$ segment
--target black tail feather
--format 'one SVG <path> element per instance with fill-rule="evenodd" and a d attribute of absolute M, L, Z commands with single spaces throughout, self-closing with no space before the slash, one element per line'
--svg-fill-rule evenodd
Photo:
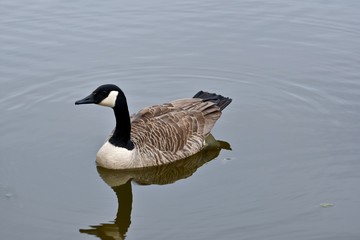
<path fill-rule="evenodd" d="M 205 91 L 200 91 L 194 95 L 193 98 L 199 98 L 204 100 L 205 101 L 210 101 L 216 103 L 216 104 L 221 110 L 221 111 L 227 107 L 232 101 L 232 99 L 228 97 L 224 97 L 224 96 L 213 93 L 203 92 Z"/>

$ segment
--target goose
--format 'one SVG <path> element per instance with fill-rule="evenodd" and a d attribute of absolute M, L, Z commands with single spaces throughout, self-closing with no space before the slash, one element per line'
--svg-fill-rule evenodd
<path fill-rule="evenodd" d="M 206 140 L 216 121 L 220 118 L 222 110 L 230 104 L 233 99 L 216 94 L 200 91 L 191 98 L 178 99 L 167 103 L 146 107 L 130 117 L 126 98 L 124 92 L 117 86 L 113 84 L 106 84 L 98 87 L 88 96 L 75 102 L 75 105 L 86 104 L 95 104 L 109 107 L 113 109 L 116 121 L 116 127 L 96 154 L 96 165 L 108 169 L 132 169 L 163 165 L 194 155 L 207 145 Z"/>

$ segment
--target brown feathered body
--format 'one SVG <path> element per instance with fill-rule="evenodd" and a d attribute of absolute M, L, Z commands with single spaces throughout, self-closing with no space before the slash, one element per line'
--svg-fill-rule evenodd
<path fill-rule="evenodd" d="M 134 149 L 130 150 L 117 148 L 113 146 L 107 141 L 97 154 L 97 165 L 107 168 L 115 169 L 134 168 L 139 168 L 152 166 L 156 166 L 169 163 L 188 157 L 200 151 L 206 144 L 205 140 L 216 122 L 221 117 L 221 112 L 232 100 L 220 95 L 212 94 L 200 91 L 192 98 L 181 99 L 166 103 L 145 108 L 131 116 L 131 140 L 134 145 Z"/>

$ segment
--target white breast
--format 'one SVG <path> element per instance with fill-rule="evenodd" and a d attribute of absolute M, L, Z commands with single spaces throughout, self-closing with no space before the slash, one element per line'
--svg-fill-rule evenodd
<path fill-rule="evenodd" d="M 111 144 L 110 142 L 106 141 L 104 145 L 100 148 L 96 156 L 96 161 L 97 165 L 105 168 L 114 169 L 120 169 L 129 168 L 133 167 L 134 164 L 133 159 L 133 151 L 135 150 L 129 150 L 125 148 L 117 147 Z"/>

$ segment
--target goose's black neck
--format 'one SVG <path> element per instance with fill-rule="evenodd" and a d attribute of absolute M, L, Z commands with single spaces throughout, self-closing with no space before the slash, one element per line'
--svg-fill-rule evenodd
<path fill-rule="evenodd" d="M 109 140 L 110 143 L 118 147 L 122 147 L 131 150 L 135 147 L 134 146 L 130 138 L 131 128 L 131 124 L 130 119 L 129 112 L 125 96 L 120 96 L 116 101 L 115 107 L 113 107 L 114 112 L 116 120 L 116 126 L 114 132 L 112 136 Z"/>

